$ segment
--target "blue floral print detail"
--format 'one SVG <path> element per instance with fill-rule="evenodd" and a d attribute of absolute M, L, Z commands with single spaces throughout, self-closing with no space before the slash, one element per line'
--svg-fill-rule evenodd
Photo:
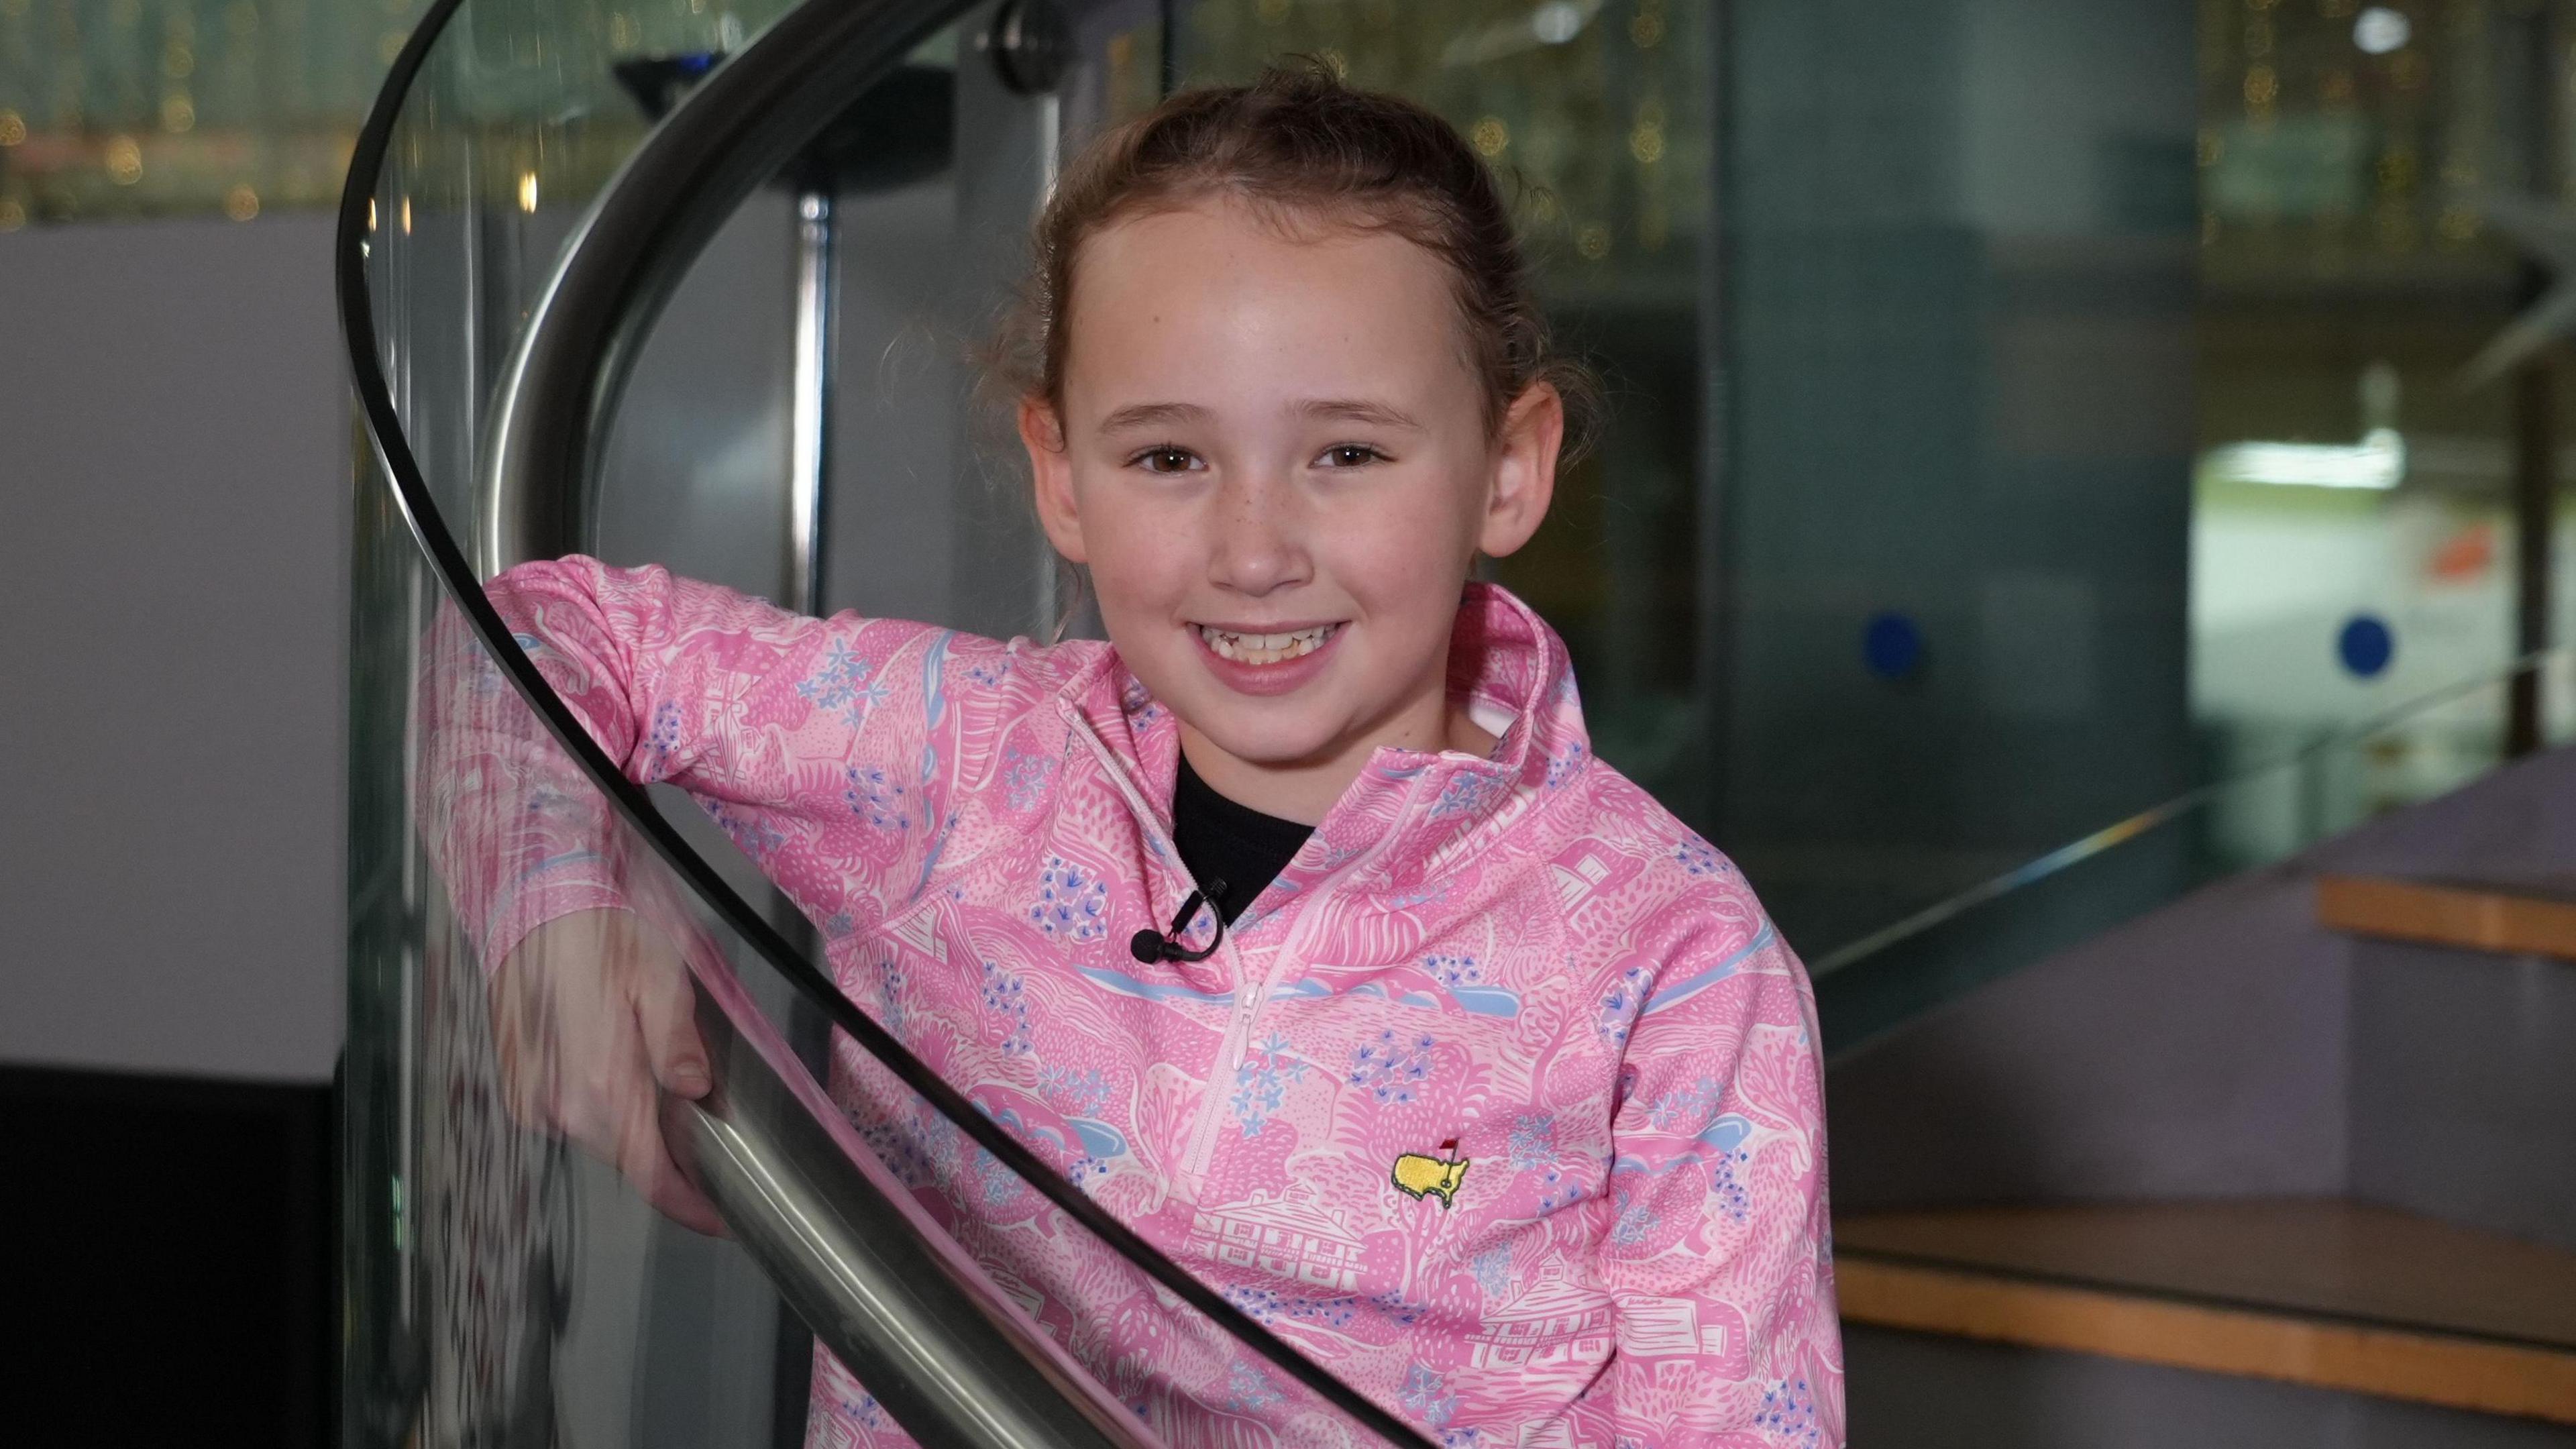
<path fill-rule="evenodd" d="M 1805 1378 L 1777 1381 L 1765 1390 L 1753 1420 L 1756 1429 L 1765 1431 L 1774 1442 L 1796 1446 L 1816 1446 L 1822 1441 L 1812 1392 Z"/>
<path fill-rule="evenodd" d="M 1427 1034 L 1404 1041 L 1392 1029 L 1381 1031 L 1375 1040 L 1363 1044 L 1355 1051 L 1349 1083 L 1368 1088 L 1378 1103 L 1399 1104 L 1415 1101 L 1415 1087 L 1429 1078 L 1436 1041 Z"/>
<path fill-rule="evenodd" d="M 680 728 L 680 709 L 676 702 L 665 701 L 655 706 L 648 738 L 649 772 L 657 777 L 667 776 L 670 762 L 677 750 Z"/>
<path fill-rule="evenodd" d="M 1426 1311 L 1421 1304 L 1405 1300 L 1399 1293 L 1392 1291 L 1369 1299 L 1371 1305 L 1388 1324 L 1398 1327 L 1411 1327 L 1421 1321 Z"/>
<path fill-rule="evenodd" d="M 1224 1289 L 1224 1296 L 1241 1311 L 1258 1321 L 1266 1324 L 1285 1318 L 1331 1328 L 1348 1328 L 1357 1318 L 1356 1299 L 1349 1296 L 1315 1299 L 1289 1295 L 1268 1287 L 1237 1285 Z"/>
<path fill-rule="evenodd" d="M 899 1122 L 870 1123 L 853 1112 L 850 1119 L 864 1142 L 898 1180 L 907 1187 L 918 1188 L 933 1185 L 937 1179 L 938 1157 L 922 1132 L 910 1124 Z"/>
<path fill-rule="evenodd" d="M 904 973 L 890 964 L 881 968 L 878 979 L 878 1017 L 889 1032 L 901 1038 L 909 1022 L 909 1014 L 901 993 L 907 979 Z"/>
<path fill-rule="evenodd" d="M 827 937 L 834 939 L 846 938 L 856 930 L 855 918 L 846 910 L 829 915 L 822 924 Z"/>
<path fill-rule="evenodd" d="M 883 684 L 873 680 L 874 662 L 857 656 L 845 640 L 833 639 L 817 672 L 797 685 L 798 693 L 820 709 L 842 712 L 853 730 L 860 729 L 869 710 L 888 695 Z"/>
<path fill-rule="evenodd" d="M 968 667 L 966 674 L 969 681 L 981 687 L 990 688 L 996 687 L 1012 671 L 1013 660 L 1006 655 L 997 662 L 979 662 Z"/>
<path fill-rule="evenodd" d="M 1750 1213 L 1750 1193 L 1738 1176 L 1737 1169 L 1750 1161 L 1750 1152 L 1741 1147 L 1717 1153 L 1712 1160 L 1710 1194 L 1717 1208 L 1735 1222 L 1742 1223 L 1748 1220 Z"/>
<path fill-rule="evenodd" d="M 1454 989 L 1460 986 L 1481 984 L 1483 980 L 1480 966 L 1473 956 L 1464 954 L 1433 954 L 1423 958 L 1422 967 L 1444 986 Z"/>
<path fill-rule="evenodd" d="M 1596 1030 L 1604 1042 L 1613 1047 L 1624 1047 L 1635 1019 L 1651 989 L 1654 973 L 1645 966 L 1634 966 L 1624 971 L 1603 997 L 1596 1019 Z"/>
<path fill-rule="evenodd" d="M 1431 1427 L 1440 1428 L 1454 1415 L 1457 1403 L 1455 1394 L 1442 1394 L 1445 1383 L 1443 1376 L 1427 1365 L 1417 1363 L 1410 1366 L 1399 1396 L 1402 1403 Z"/>
<path fill-rule="evenodd" d="M 1728 873 L 1728 865 L 1722 856 L 1705 841 L 1694 836 L 1685 839 L 1674 849 L 1674 857 L 1682 866 L 1687 874 L 1696 877 L 1711 877 Z"/>
<path fill-rule="evenodd" d="M 1537 1203 L 1538 1209 L 1542 1214 L 1570 1206 L 1592 1195 L 1583 1182 L 1568 1178 L 1562 1169 L 1552 1167 L 1546 1170 L 1542 1179 L 1543 1191 Z"/>
<path fill-rule="evenodd" d="M 1575 742 L 1563 754 L 1550 757 L 1547 763 L 1544 784 L 1550 788 L 1559 787 L 1580 769 L 1589 756 L 1589 751 L 1583 743 Z"/>
<path fill-rule="evenodd" d="M 1481 1435 L 1479 1430 L 1470 1426 L 1454 1427 L 1440 1430 L 1438 1443 L 1445 1449 L 1471 1449 L 1479 1442 Z"/>
<path fill-rule="evenodd" d="M 1230 1410 L 1247 1413 L 1258 1412 L 1282 1401 L 1284 1396 L 1256 1366 L 1245 1360 L 1235 1359 L 1229 1366 L 1229 1396 L 1226 1404 Z"/>
<path fill-rule="evenodd" d="M 1720 1101 L 1723 1085 L 1715 1078 L 1703 1077 L 1695 1080 L 1690 1086 L 1661 1094 L 1648 1103 L 1647 1115 L 1650 1126 L 1657 1131 L 1695 1131 L 1705 1124 Z"/>
<path fill-rule="evenodd" d="M 1633 1199 L 1627 1190 L 1621 1188 L 1614 1199 L 1619 1212 L 1610 1233 L 1610 1241 L 1622 1246 L 1635 1246 L 1647 1240 L 1660 1220 L 1659 1216 L 1643 1199 Z"/>
<path fill-rule="evenodd" d="M 1106 933 L 1107 887 L 1105 880 L 1053 854 L 1046 856 L 1039 881 L 1038 898 L 1029 908 L 1028 917 L 1049 939 L 1061 936 L 1075 944 L 1099 939 Z"/>
<path fill-rule="evenodd" d="M 1004 970 L 993 961 L 982 962 L 982 999 L 985 1009 L 1001 1019 L 1006 1030 L 1000 1047 L 1006 1055 L 1024 1054 L 1030 1050 L 1031 1011 L 1022 977 Z"/>
<path fill-rule="evenodd" d="M 1071 1116 L 1098 1117 L 1106 1111 L 1111 1097 L 1111 1090 L 1103 1073 L 1097 1069 L 1079 1069 L 1050 1065 L 1040 1067 L 1037 1079 L 1041 1094 L 1054 1106 Z"/>
<path fill-rule="evenodd" d="M 834 1395 L 834 1403 L 840 1412 L 864 1428 L 877 1430 L 888 1426 L 878 1401 L 864 1391 L 854 1400 L 844 1395 Z"/>
<path fill-rule="evenodd" d="M 899 832 L 908 828 L 909 820 L 906 811 L 907 788 L 896 783 L 880 767 L 846 767 L 847 788 L 842 796 L 850 808 L 874 829 Z"/>
<path fill-rule="evenodd" d="M 983 1202 L 989 1208 L 1000 1208 L 1020 1199 L 1029 1191 L 1025 1181 L 988 1149 L 979 1145 L 973 1147 L 970 1170 L 973 1180 L 980 1185 Z"/>
<path fill-rule="evenodd" d="M 707 806 L 707 812 L 734 843 L 756 862 L 766 864 L 774 854 L 789 842 L 786 834 L 765 820 L 730 809 L 720 802 Z"/>
<path fill-rule="evenodd" d="M 1287 1039 L 1275 1033 L 1246 1056 L 1236 1069 L 1236 1089 L 1230 1103 L 1244 1138 L 1260 1136 L 1267 1121 L 1283 1106 L 1288 1084 L 1301 1080 L 1308 1064 L 1287 1056 Z"/>
<path fill-rule="evenodd" d="M 1510 1164 L 1515 1173 L 1555 1166 L 1558 1154 L 1555 1138 L 1555 1122 L 1552 1113 L 1516 1115 L 1508 1141 Z"/>
<path fill-rule="evenodd" d="M 1042 799 L 1045 788 L 1055 771 L 1057 763 L 1053 758 L 1025 753 L 1015 747 L 1006 752 L 1003 768 L 1003 780 L 1008 808 L 1015 812 L 1024 812 L 1032 808 Z"/>
<path fill-rule="evenodd" d="M 1497 1245 L 1484 1251 L 1471 1260 L 1471 1272 L 1480 1288 L 1487 1297 L 1499 1299 L 1510 1287 L 1511 1250 L 1507 1243 Z"/>
<path fill-rule="evenodd" d="M 1488 798 L 1508 788 L 1507 783 L 1497 776 L 1479 771 L 1461 770 L 1446 783 L 1430 812 L 1431 818 L 1438 819 L 1453 815 L 1474 813 L 1483 808 Z"/>

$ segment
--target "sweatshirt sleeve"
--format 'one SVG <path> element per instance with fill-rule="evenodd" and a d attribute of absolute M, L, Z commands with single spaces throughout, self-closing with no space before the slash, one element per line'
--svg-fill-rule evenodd
<path fill-rule="evenodd" d="M 818 620 L 654 567 L 619 570 L 580 556 L 519 566 L 491 582 L 486 591 L 521 647 L 592 738 L 630 780 L 685 788 L 810 915 L 859 930 L 914 893 L 935 856 L 956 780 L 972 778 L 992 710 L 987 686 L 1006 672 L 1015 647 L 910 622 L 844 615 Z M 497 965 L 535 925 L 576 910 L 623 904 L 631 834 L 452 615 L 433 651 L 424 759 L 429 777 L 424 824 L 465 926 L 488 967 Z"/>
<path fill-rule="evenodd" d="M 1664 961 L 1630 1031 L 1613 1125 L 1613 1161 L 1608 1187 L 1615 1216 L 1596 1253 L 1596 1270 L 1612 1295 L 1616 1351 L 1588 1405 L 1613 1420 L 1600 1441 L 1668 1446 L 1839 1445 L 1843 1442 L 1842 1366 L 1829 1250 L 1820 1057 L 1811 990 L 1797 959 L 1753 905 L 1748 923 L 1711 930 Z"/>

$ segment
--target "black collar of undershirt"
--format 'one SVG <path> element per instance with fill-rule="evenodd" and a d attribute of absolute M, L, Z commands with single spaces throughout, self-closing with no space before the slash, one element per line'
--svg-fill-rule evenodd
<path fill-rule="evenodd" d="M 1315 830 L 1313 826 L 1267 814 L 1223 796 L 1195 773 L 1184 756 L 1178 764 L 1173 807 L 1174 842 L 1184 865 L 1196 883 L 1225 882 L 1227 887 L 1216 904 L 1229 924 L 1273 882 Z"/>

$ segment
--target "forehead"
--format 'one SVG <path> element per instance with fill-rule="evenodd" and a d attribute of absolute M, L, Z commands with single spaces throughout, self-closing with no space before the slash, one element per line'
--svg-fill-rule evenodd
<path fill-rule="evenodd" d="M 1273 215 L 1233 200 L 1213 199 L 1125 217 L 1089 237 L 1076 257 L 1068 312 L 1067 383 L 1159 380 L 1242 383 L 1248 366 L 1283 383 L 1364 380 L 1393 388 L 1439 388 L 1471 379 L 1450 268 L 1440 257 L 1396 232 L 1305 214 Z"/>

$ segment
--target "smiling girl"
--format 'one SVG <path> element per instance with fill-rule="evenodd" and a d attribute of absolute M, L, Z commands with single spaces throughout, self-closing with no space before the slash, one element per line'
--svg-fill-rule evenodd
<path fill-rule="evenodd" d="M 1529 540 L 1549 508 L 1576 376 L 1552 357 L 1496 182 L 1445 122 L 1306 70 L 1177 96 L 1080 157 L 1043 216 L 1018 425 L 1047 537 L 1091 579 L 1108 642 L 1003 643 L 893 620 L 804 618 L 711 586 L 575 558 L 514 569 L 490 593 L 541 669 L 628 774 L 695 792 L 820 927 L 838 985 L 931 1065 L 1147 1238 L 1350 1384 L 1451 1445 L 1839 1445 L 1842 1377 L 1828 1255 L 1818 1042 L 1805 975 L 1732 865 L 1591 752 L 1563 643 L 1526 605 L 1470 573 Z M 505 1060 L 545 1021 L 557 1063 L 522 1106 L 608 1157 L 674 1217 L 716 1226 L 653 1128 L 655 1092 L 708 1090 L 682 970 L 543 824 L 487 840 L 503 888 L 479 910 Z M 998 1181 L 846 1039 L 835 1050 L 834 1096 L 942 1222 L 1041 1298 L 1036 1314 L 1175 1444 L 1303 1441 L 1317 1411 L 1221 1338 L 1179 1322 L 1034 1195 Z M 826 1358 L 815 1376 L 814 1443 L 900 1443 L 858 1385 Z"/>

